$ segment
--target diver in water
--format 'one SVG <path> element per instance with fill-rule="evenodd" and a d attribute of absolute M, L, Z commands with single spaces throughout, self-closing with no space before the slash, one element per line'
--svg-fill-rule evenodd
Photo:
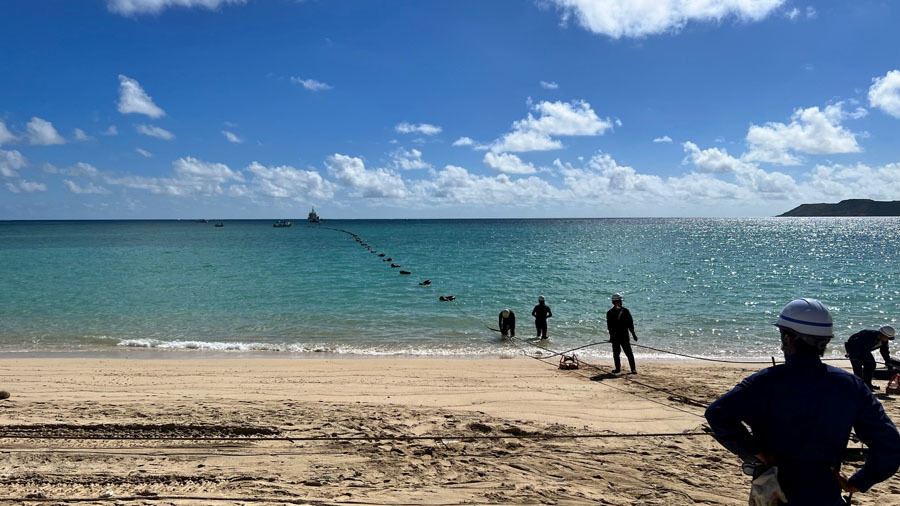
<path fill-rule="evenodd" d="M 498 323 L 499 329 L 503 338 L 511 337 L 515 339 L 515 313 L 508 308 L 506 308 L 498 314 Z"/>
<path fill-rule="evenodd" d="M 551 309 L 546 305 L 544 296 L 539 296 L 537 305 L 533 307 L 532 315 L 535 319 L 535 322 L 537 337 L 543 340 L 547 338 L 547 319 L 553 316 L 552 315 Z"/>

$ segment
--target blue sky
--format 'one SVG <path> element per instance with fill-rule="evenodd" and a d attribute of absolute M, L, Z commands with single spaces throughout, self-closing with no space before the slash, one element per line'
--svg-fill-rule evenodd
<path fill-rule="evenodd" d="M 835 202 L 847 198 L 900 200 L 900 4 L 882 0 L 799 2 L 788 0 L 589 0 L 447 1 L 305 0 L 8 0 L 0 6 L 0 219 L 249 218 L 303 217 L 312 205 L 326 218 L 577 217 L 636 216 L 772 216 L 805 202 Z"/>

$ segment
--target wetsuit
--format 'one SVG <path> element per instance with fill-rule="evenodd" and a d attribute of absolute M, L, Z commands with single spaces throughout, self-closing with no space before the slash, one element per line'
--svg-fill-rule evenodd
<path fill-rule="evenodd" d="M 706 412 L 706 417 L 715 437 L 724 447 L 747 461 L 757 454 L 770 454 L 778 468 L 778 480 L 790 506 L 835 506 L 845 504 L 840 495 L 841 489 L 833 470 L 839 471 L 851 428 L 868 448 L 865 463 L 848 481 L 863 493 L 875 484 L 892 476 L 900 466 L 900 435 L 878 401 L 860 379 L 841 369 L 823 364 L 817 356 L 795 355 L 788 356 L 785 364 L 765 369 L 745 379 L 737 386 L 710 405 Z"/>
<path fill-rule="evenodd" d="M 874 371 L 876 364 L 875 360 L 871 352 L 876 349 L 880 349 L 881 354 L 886 363 L 890 363 L 890 354 L 887 342 L 882 342 L 881 338 L 882 334 L 876 330 L 863 330 L 852 335 L 845 344 L 845 348 L 850 359 L 854 374 L 862 378 L 863 382 L 871 388 Z"/>
<path fill-rule="evenodd" d="M 624 351 L 629 363 L 630 368 L 632 372 L 636 372 L 635 362 L 629 339 L 629 331 L 633 334 L 634 330 L 633 319 L 628 309 L 623 307 L 613 307 L 606 313 L 607 325 L 613 349 L 613 353 L 615 373 L 621 370 L 620 355 L 621 351 Z"/>
<path fill-rule="evenodd" d="M 515 338 L 515 313 L 510 310 L 508 318 L 503 318 L 502 310 L 498 316 L 498 325 L 500 330 L 503 337 L 510 335 Z"/>
<path fill-rule="evenodd" d="M 552 312 L 548 306 L 541 302 L 533 308 L 532 315 L 535 319 L 535 323 L 537 336 L 543 339 L 547 339 L 547 319 L 552 316 Z"/>

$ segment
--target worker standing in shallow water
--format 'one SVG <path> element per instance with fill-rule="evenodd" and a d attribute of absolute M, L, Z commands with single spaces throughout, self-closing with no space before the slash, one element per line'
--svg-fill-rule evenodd
<path fill-rule="evenodd" d="M 515 338 L 515 313 L 507 307 L 498 314 L 498 324 L 501 335 L 504 338 L 510 337 Z"/>
<path fill-rule="evenodd" d="M 797 299 L 786 305 L 775 324 L 779 330 L 786 363 L 768 368 L 749 377 L 710 405 L 705 414 L 716 440 L 743 460 L 745 473 L 754 477 L 750 498 L 750 505 L 830 506 L 845 505 L 840 491 L 864 492 L 877 483 L 890 478 L 900 466 L 900 435 L 878 401 L 860 379 L 844 370 L 823 364 L 820 359 L 833 335 L 831 314 L 822 303 L 814 299 Z M 839 471 L 851 429 L 868 448 L 864 465 L 848 479 Z"/>
<path fill-rule="evenodd" d="M 852 335 L 845 344 L 845 348 L 850 359 L 854 374 L 861 378 L 871 391 L 879 388 L 872 385 L 872 380 L 876 364 L 872 351 L 878 348 L 886 364 L 891 364 L 890 354 L 887 341 L 895 339 L 895 329 L 890 326 L 883 326 L 878 330 L 863 330 Z"/>
<path fill-rule="evenodd" d="M 629 363 L 630 369 L 632 374 L 637 374 L 634 358 L 629 339 L 629 332 L 636 343 L 638 339 L 634 330 L 633 320 L 629 310 L 623 307 L 623 299 L 621 295 L 617 293 L 611 296 L 613 307 L 606 313 L 607 325 L 613 349 L 614 369 L 613 373 L 619 373 L 621 370 L 620 357 L 620 352 L 624 351 Z"/>
<path fill-rule="evenodd" d="M 553 316 L 549 306 L 545 305 L 545 300 L 544 296 L 538 296 L 538 304 L 533 308 L 532 315 L 535 319 L 535 322 L 537 337 L 543 340 L 547 338 L 547 319 Z"/>

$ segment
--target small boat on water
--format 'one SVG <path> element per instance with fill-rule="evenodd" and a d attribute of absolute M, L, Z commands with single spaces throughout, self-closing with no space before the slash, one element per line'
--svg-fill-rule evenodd
<path fill-rule="evenodd" d="M 278 228 L 287 227 L 291 227 L 293 223 L 289 220 L 277 220 L 274 224 L 273 222 L 273 227 Z"/>
<path fill-rule="evenodd" d="M 312 208 L 308 216 L 308 222 L 313 223 L 318 223 L 322 220 L 321 219 L 316 213 L 314 208 Z"/>
<path fill-rule="evenodd" d="M 224 227 L 224 223 L 220 222 L 216 222 L 214 226 L 217 227 Z"/>

